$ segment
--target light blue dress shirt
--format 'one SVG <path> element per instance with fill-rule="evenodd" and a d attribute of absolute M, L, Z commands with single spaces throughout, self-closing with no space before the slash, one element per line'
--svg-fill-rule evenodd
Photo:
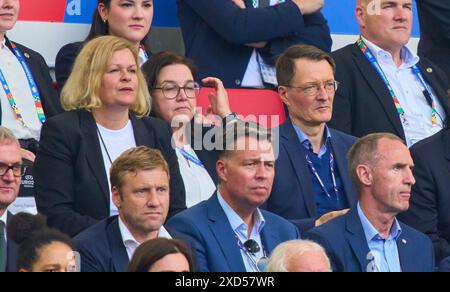
<path fill-rule="evenodd" d="M 357 208 L 359 217 L 361 221 L 367 242 L 370 250 L 373 256 L 374 266 L 373 264 L 374 272 L 402 272 L 401 267 L 397 244 L 397 241 L 401 235 L 402 230 L 396 218 L 394 222 L 388 239 L 384 239 L 370 222 L 364 214 L 358 202 Z"/>
<path fill-rule="evenodd" d="M 313 149 L 312 144 L 308 137 L 296 124 L 292 122 L 292 124 L 299 139 L 304 148 L 313 152 L 312 149 Z M 327 126 L 325 126 L 325 134 L 323 135 L 326 135 L 325 141 L 321 147 L 321 148 L 318 154 L 318 158 L 322 158 L 325 153 L 327 152 L 329 143 L 331 143 L 331 134 Z"/>
<path fill-rule="evenodd" d="M 259 209 L 255 212 L 254 217 L 254 224 L 253 228 L 251 232 L 250 238 L 248 238 L 248 226 L 242 219 L 229 205 L 222 197 L 219 191 L 217 191 L 218 200 L 220 205 L 224 211 L 233 230 L 236 236 L 236 244 L 240 249 L 242 258 L 247 272 L 259 272 L 257 268 L 256 264 L 258 260 L 267 255 L 262 242 L 260 234 L 265 224 L 265 220 L 262 214 Z M 249 239 L 253 239 L 258 243 L 260 247 L 260 251 L 254 255 L 248 254 L 243 248 L 243 244 Z"/>

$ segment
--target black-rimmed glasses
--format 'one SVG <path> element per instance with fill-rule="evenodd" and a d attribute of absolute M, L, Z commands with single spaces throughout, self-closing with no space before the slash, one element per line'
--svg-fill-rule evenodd
<path fill-rule="evenodd" d="M 195 82 L 189 82 L 184 85 L 185 86 L 180 86 L 176 83 L 171 81 L 167 81 L 161 86 L 152 88 L 152 90 L 161 90 L 163 94 L 166 99 L 174 99 L 178 97 L 180 93 L 181 89 L 183 89 L 185 94 L 187 98 L 193 99 L 197 98 L 200 93 L 200 88 L 201 88 L 199 84 Z"/>
<path fill-rule="evenodd" d="M 2 177 L 10 170 L 12 170 L 14 176 L 17 177 L 22 177 L 24 173 L 25 173 L 27 168 L 25 165 L 21 164 L 8 165 L 3 163 L 0 163 L 0 176 L 2 176 Z"/>

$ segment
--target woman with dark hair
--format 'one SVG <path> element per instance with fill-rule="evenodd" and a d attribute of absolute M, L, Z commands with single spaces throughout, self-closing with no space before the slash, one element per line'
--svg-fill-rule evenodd
<path fill-rule="evenodd" d="M 209 124 L 202 124 L 202 118 L 198 119 L 199 113 L 197 113 L 197 98 L 200 92 L 200 85 L 195 82 L 197 75 L 197 69 L 192 61 L 181 55 L 170 52 L 162 52 L 153 55 L 149 61 L 143 65 L 142 69 L 145 74 L 148 87 L 152 97 L 153 110 L 151 114 L 164 120 L 171 125 L 173 132 L 173 142 L 176 146 L 178 161 L 186 192 L 186 206 L 190 207 L 210 197 L 216 190 L 217 181 L 216 167 L 217 155 L 215 142 L 213 133 L 218 129 Z M 224 119 L 223 124 L 236 118 L 230 109 L 227 93 L 221 81 L 216 78 L 204 78 L 203 83 L 208 86 L 214 87 L 215 93 L 209 95 L 211 107 L 208 111 Z M 210 139 L 211 145 L 205 144 Z M 207 134 L 208 138 L 204 139 Z"/>
<path fill-rule="evenodd" d="M 181 241 L 173 239 L 157 238 L 146 242 L 139 246 L 134 255 L 130 263 L 128 272 L 189 272 L 193 271 L 193 262 L 191 253 L 185 244 Z"/>
<path fill-rule="evenodd" d="M 49 229 L 46 225 L 46 218 L 41 215 L 33 215 L 25 213 L 19 213 L 13 217 L 8 225 L 8 233 L 13 241 L 19 245 L 18 258 L 18 272 L 72 272 L 78 270 L 73 252 L 74 248 L 69 237 L 54 229 Z"/>
<path fill-rule="evenodd" d="M 56 78 L 60 91 L 71 73 L 74 62 L 82 46 L 87 42 L 99 36 L 112 35 L 124 38 L 129 41 L 139 49 L 140 66 L 148 60 L 150 54 L 150 48 L 147 42 L 152 23 L 154 10 L 153 5 L 153 0 L 98 0 L 97 8 L 94 12 L 90 31 L 88 36 L 84 42 L 70 43 L 61 48 L 57 55 L 55 63 L 55 70 Z"/>

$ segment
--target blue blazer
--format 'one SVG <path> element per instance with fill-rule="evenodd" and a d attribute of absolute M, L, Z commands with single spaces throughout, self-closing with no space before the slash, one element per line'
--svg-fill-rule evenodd
<path fill-rule="evenodd" d="M 302 233 L 307 231 L 315 226 L 315 221 L 318 217 L 312 183 L 313 178 L 307 164 L 305 157 L 307 153 L 300 141 L 289 117 L 284 124 L 279 127 L 280 146 L 279 151 L 279 155 L 275 166 L 276 172 L 272 193 L 264 208 L 289 220 L 297 226 Z M 357 201 L 356 190 L 348 174 L 347 153 L 356 140 L 356 138 L 330 128 L 331 136 L 331 142 L 339 174 L 344 188 L 347 201 L 351 208 Z"/>
<path fill-rule="evenodd" d="M 177 0 L 179 18 L 187 56 L 194 60 L 199 69 L 199 78 L 214 76 L 220 78 L 226 87 L 239 87 L 254 49 L 245 45 L 248 43 L 265 41 L 269 44 L 259 52 L 273 62 L 285 49 L 295 44 L 308 44 L 316 46 L 328 52 L 331 50 L 332 40 L 327 22 L 320 12 L 310 15 L 303 16 L 297 6 L 290 0 L 276 6 L 272 7 L 254 9 L 250 0 L 246 0 L 246 9 L 240 9 L 232 1 L 214 0 Z"/>
<path fill-rule="evenodd" d="M 187 242 L 191 243 L 196 255 L 197 265 L 197 271 L 202 272 L 244 272 L 246 271 L 239 247 L 233 231 L 226 215 L 219 203 L 216 193 L 208 200 L 200 203 L 180 213 L 168 221 L 166 226 L 171 233 Z M 267 211 L 261 210 L 266 222 L 261 234 L 262 243 L 267 253 L 271 253 L 274 248 L 279 244 L 286 241 L 300 238 L 300 235 L 296 227 L 287 221 Z"/>
<path fill-rule="evenodd" d="M 130 261 L 120 233 L 118 217 L 114 216 L 104 220 L 84 231 L 74 238 L 73 242 L 81 256 L 81 272 L 126 272 Z"/>
<path fill-rule="evenodd" d="M 367 259 L 369 249 L 361 221 L 358 215 L 357 208 L 353 208 L 347 214 L 337 218 L 317 228 L 310 230 L 306 235 L 306 237 L 315 241 L 324 247 L 331 261 L 334 272 L 365 272 L 370 262 Z M 434 260 L 433 247 L 431 241 L 428 237 L 412 228 L 400 222 L 402 233 L 397 242 L 401 268 L 403 272 L 434 272 Z"/>
<path fill-rule="evenodd" d="M 6 272 L 18 272 L 18 251 L 19 247 L 12 239 L 8 238 L 7 243 L 7 255 L 6 268 Z M 12 214 L 8 212 L 8 224 L 13 216 Z"/>

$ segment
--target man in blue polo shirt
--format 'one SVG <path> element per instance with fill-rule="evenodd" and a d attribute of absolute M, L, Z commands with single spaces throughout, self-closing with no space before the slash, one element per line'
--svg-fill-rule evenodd
<path fill-rule="evenodd" d="M 332 58 L 321 50 L 311 46 L 298 45 L 290 48 L 282 54 L 277 64 L 277 76 L 280 96 L 289 111 L 289 117 L 279 129 L 280 143 L 279 156 L 276 163 L 276 175 L 272 192 L 266 206 L 268 210 L 292 221 L 303 232 L 320 225 L 346 212 L 356 201 L 356 192 L 347 172 L 347 164 L 346 155 L 356 138 L 328 128 L 326 124 L 331 119 L 334 95 L 338 85 L 334 78 L 335 64 Z"/>

